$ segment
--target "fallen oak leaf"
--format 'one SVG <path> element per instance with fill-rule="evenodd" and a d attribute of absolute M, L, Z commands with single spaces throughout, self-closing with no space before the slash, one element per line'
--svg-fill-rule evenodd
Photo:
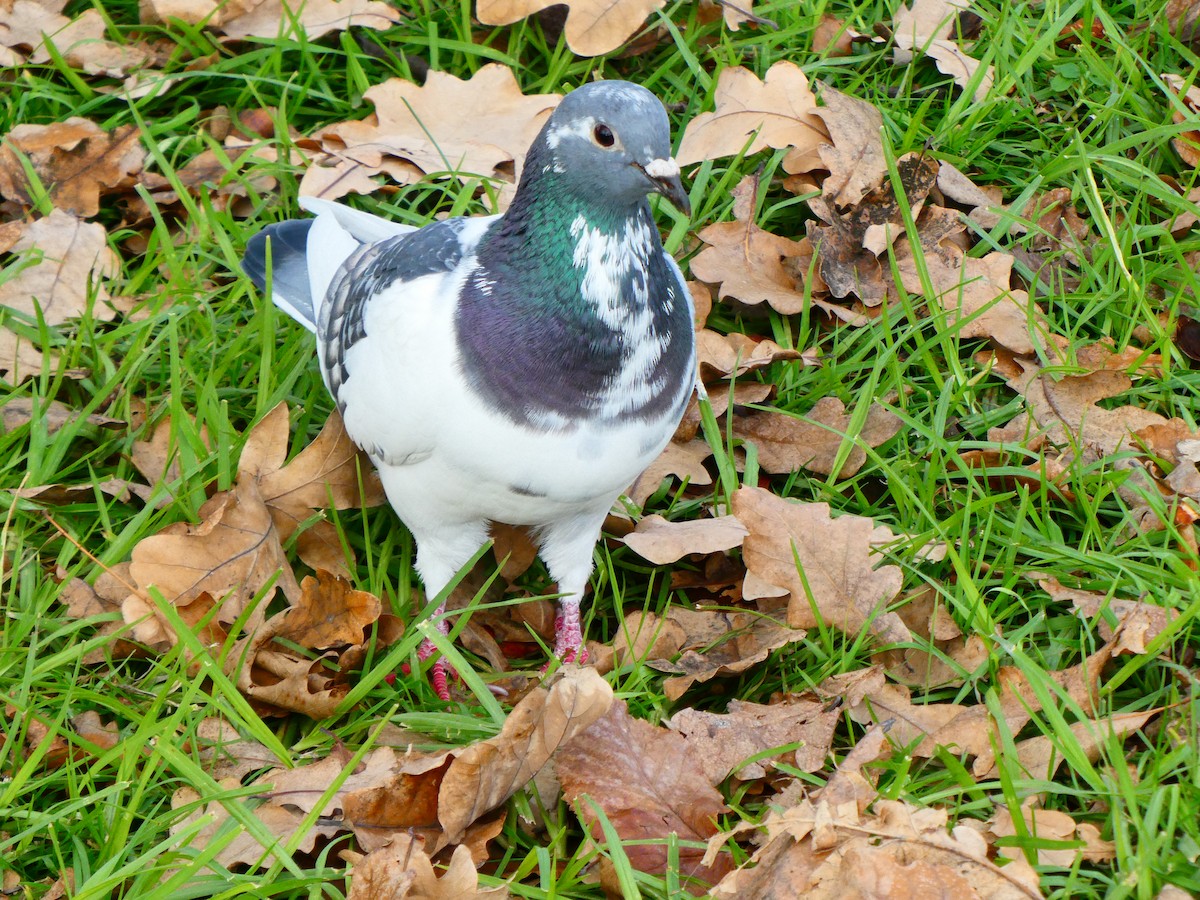
<path fill-rule="evenodd" d="M 733 417 L 734 435 L 755 444 L 761 469 L 769 474 L 786 474 L 802 469 L 843 479 L 854 476 L 867 461 L 866 449 L 880 446 L 898 433 L 903 423 L 898 416 L 877 403 L 871 403 L 860 432 L 850 435 L 853 416 L 848 414 L 842 401 L 833 397 L 822 397 L 805 416 L 799 417 L 780 412 L 755 410 Z M 838 468 L 834 471 L 841 448 L 848 439 L 854 444 Z"/>
<path fill-rule="evenodd" d="M 300 194 L 335 199 L 351 192 L 370 193 L 379 186 L 369 179 L 384 170 L 400 184 L 416 182 L 423 173 L 451 172 L 497 177 L 510 165 L 518 178 L 526 149 L 562 97 L 557 94 L 523 95 L 512 71 L 496 63 L 483 66 L 466 81 L 444 72 L 432 71 L 422 87 L 398 77 L 371 87 L 362 96 L 376 108 L 366 119 L 333 124 L 312 135 L 323 154 L 306 170 Z"/>
<path fill-rule="evenodd" d="M 612 689 L 593 668 L 565 667 L 563 674 L 549 689 L 539 688 L 527 696 L 515 707 L 497 736 L 457 751 L 439 790 L 438 815 L 445 832 L 439 847 L 460 841 L 471 823 L 506 800 L 530 781 L 547 762 L 566 745 L 606 714 L 613 703 Z"/>
<path fill-rule="evenodd" d="M 671 522 L 656 514 L 642 518 L 634 532 L 624 536 L 623 541 L 642 557 L 658 565 L 674 562 L 691 553 L 709 554 L 733 549 L 740 546 L 747 531 L 732 515 L 678 522 Z"/>
<path fill-rule="evenodd" d="M 695 749 L 710 782 L 715 786 L 730 776 L 742 781 L 765 778 L 776 761 L 804 772 L 814 772 L 823 769 L 842 710 L 837 705 L 816 700 L 813 696 L 787 695 L 782 702 L 767 705 L 731 700 L 724 715 L 690 708 L 674 714 L 666 724 L 686 738 L 689 746 Z M 799 747 L 768 755 L 769 750 L 799 743 Z"/>
<path fill-rule="evenodd" d="M 650 14 L 665 5 L 665 0 L 572 0 L 567 5 L 566 20 L 563 33 L 572 52 L 580 56 L 597 56 L 615 51 L 637 32 Z M 486 25 L 501 26 L 512 24 L 556 4 L 560 0 L 478 0 L 476 14 L 480 22 Z"/>
<path fill-rule="evenodd" d="M 631 717 L 623 700 L 613 703 L 606 714 L 562 748 L 557 756 L 557 771 L 566 798 L 598 844 L 604 840 L 595 806 L 602 811 L 620 838 L 631 865 L 640 871 L 656 874 L 665 872 L 668 862 L 667 835 L 675 834 L 681 841 L 705 841 L 717 832 L 716 819 L 727 810 L 720 794 L 709 783 L 700 760 L 682 735 Z M 679 874 L 686 879 L 685 888 L 693 893 L 705 891 L 699 883 L 713 884 L 733 867 L 727 852 L 706 865 L 701 862 L 703 850 L 681 844 L 678 848 Z"/>
<path fill-rule="evenodd" d="M 26 206 L 33 205 L 29 176 L 22 164 L 23 159 L 28 161 L 40 185 L 45 185 L 54 207 L 83 219 L 97 216 L 101 196 L 132 187 L 141 171 L 146 155 L 138 128 L 131 125 L 121 126 L 109 133 L 85 117 L 70 117 L 64 121 L 47 125 L 24 124 L 15 126 L 0 142 L 0 195 Z M 98 18 L 96 10 L 88 10 Z"/>
<path fill-rule="evenodd" d="M 107 231 L 99 224 L 85 222 L 57 208 L 49 214 L 27 225 L 10 249 L 13 254 L 21 254 L 29 264 L 18 263 L 13 275 L 0 283 L 0 308 L 7 307 L 34 321 L 40 318 L 52 326 L 89 313 L 96 319 L 106 321 L 114 317 L 115 311 L 105 302 L 110 298 L 104 283 L 119 272 L 120 260 L 107 244 Z M 40 369 L 44 354 L 9 329 L 0 327 L 0 369 L 9 383 L 16 384 Z"/>
<path fill-rule="evenodd" d="M 268 588 L 268 593 L 248 616 L 244 626 L 251 631 L 263 621 L 267 604 L 277 588 L 291 600 L 299 599 L 300 588 L 285 557 L 272 518 L 253 481 L 243 479 L 231 491 L 214 495 L 200 510 L 200 523 L 194 526 L 178 522 L 139 542 L 132 551 L 130 573 L 141 594 L 156 589 L 166 602 L 178 608 L 186 607 L 205 593 L 220 602 L 216 620 L 227 625 L 239 619 L 254 595 Z M 140 619 L 145 610 L 145 600 L 137 593 L 126 600 L 123 611 L 129 623 Z M 170 635 L 170 624 L 155 611 L 153 616 Z M 144 623 L 134 626 L 137 635 Z"/>
<path fill-rule="evenodd" d="M 762 662 L 773 652 L 789 644 L 803 639 L 806 633 L 803 629 L 791 627 L 768 616 L 747 612 L 728 612 L 713 610 L 672 609 L 667 617 L 681 626 L 685 635 L 680 656 L 676 660 L 656 659 L 647 663 L 654 669 L 672 675 L 663 681 L 663 690 L 669 700 L 676 701 L 695 683 L 708 681 L 715 677 L 739 674 Z"/>
<path fill-rule="evenodd" d="M 508 890 L 502 885 L 488 889 L 480 888 L 476 868 L 468 848 L 462 845 L 456 846 L 443 872 L 439 877 L 425 848 L 425 839 L 419 835 L 397 834 L 385 845 L 364 854 L 346 850 L 341 852 L 342 858 L 351 863 L 350 884 L 347 900 L 399 900 L 406 897 L 422 900 L 473 900 L 477 898 L 494 898 L 498 900 L 508 897 Z"/>
<path fill-rule="evenodd" d="M 747 156 L 767 147 L 778 149 L 795 148 L 791 153 L 800 153 L 814 149 L 828 139 L 817 110 L 816 99 L 801 68 L 788 60 L 773 63 L 762 82 L 748 69 L 739 66 L 725 68 L 720 73 L 714 95 L 715 109 L 695 116 L 687 125 L 676 158 L 680 165 L 687 165 L 704 160 L 737 155 L 744 150 Z"/>
<path fill-rule="evenodd" d="M 911 640 L 910 632 L 896 613 L 882 611 L 898 594 L 902 585 L 902 571 L 895 565 L 879 565 L 871 543 L 891 539 L 891 532 L 866 518 L 849 515 L 833 518 L 827 503 L 792 503 L 761 489 L 743 487 L 733 495 L 733 513 L 750 532 L 743 542 L 743 557 L 748 569 L 766 582 L 784 587 L 792 594 L 788 609 L 788 625 L 808 629 L 823 621 L 853 635 L 866 628 L 886 643 L 904 643 Z"/>

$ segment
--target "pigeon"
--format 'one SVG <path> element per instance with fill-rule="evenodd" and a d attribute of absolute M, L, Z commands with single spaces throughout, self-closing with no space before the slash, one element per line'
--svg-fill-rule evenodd
<path fill-rule="evenodd" d="M 419 228 L 395 223 L 332 201 L 303 197 L 299 205 L 313 217 L 274 223 L 249 239 L 242 268 L 261 290 L 269 286 L 273 302 L 315 335 L 321 373 L 351 437 L 376 466 L 390 504 L 415 539 L 417 571 L 429 597 L 437 597 L 486 542 L 493 523 L 528 526 L 560 596 L 553 653 L 562 662 L 585 662 L 580 607 L 603 522 L 618 497 L 665 448 L 681 418 L 696 382 L 692 300 L 679 267 L 662 246 L 647 198 L 658 193 L 690 217 L 690 203 L 671 152 L 667 112 L 653 93 L 629 82 L 600 80 L 566 94 L 528 150 L 515 196 L 504 214 L 443 219 Z M 427 637 L 417 652 L 421 662 L 435 656 L 428 676 L 439 697 L 449 699 L 448 677 L 454 674 Z M 435 619 L 437 629 L 448 634 L 444 599 Z"/>

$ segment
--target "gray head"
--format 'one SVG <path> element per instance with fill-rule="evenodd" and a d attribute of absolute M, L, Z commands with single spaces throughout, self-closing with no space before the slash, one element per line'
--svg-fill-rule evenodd
<path fill-rule="evenodd" d="M 567 175 L 567 180 L 580 191 L 594 197 L 609 197 L 619 203 L 637 203 L 648 193 L 660 193 L 682 211 L 690 216 L 690 203 L 680 181 L 678 166 L 671 155 L 669 122 L 664 107 L 653 93 L 637 85 L 622 81 L 591 82 L 566 95 L 541 131 L 530 153 L 545 168 Z"/>

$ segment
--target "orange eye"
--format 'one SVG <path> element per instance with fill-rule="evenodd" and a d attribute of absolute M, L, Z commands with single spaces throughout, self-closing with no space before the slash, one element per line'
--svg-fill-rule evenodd
<path fill-rule="evenodd" d="M 615 137 L 612 131 L 607 125 L 600 123 L 595 126 L 593 133 L 594 140 L 602 147 L 609 148 L 613 146 L 615 142 Z"/>

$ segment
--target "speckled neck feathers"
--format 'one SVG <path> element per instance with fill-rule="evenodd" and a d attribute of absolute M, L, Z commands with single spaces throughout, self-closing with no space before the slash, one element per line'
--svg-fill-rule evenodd
<path fill-rule="evenodd" d="M 514 422 L 535 428 L 559 430 L 574 422 L 592 419 L 659 418 L 679 404 L 681 378 L 690 376 L 690 344 L 678 335 L 691 336 L 690 312 L 679 281 L 665 256 L 646 200 L 618 204 L 603 196 L 583 196 L 567 173 L 556 170 L 540 140 L 527 157 L 525 177 L 509 211 L 484 237 L 477 250 L 477 267 L 462 290 L 456 326 L 465 372 L 474 389 Z"/>

